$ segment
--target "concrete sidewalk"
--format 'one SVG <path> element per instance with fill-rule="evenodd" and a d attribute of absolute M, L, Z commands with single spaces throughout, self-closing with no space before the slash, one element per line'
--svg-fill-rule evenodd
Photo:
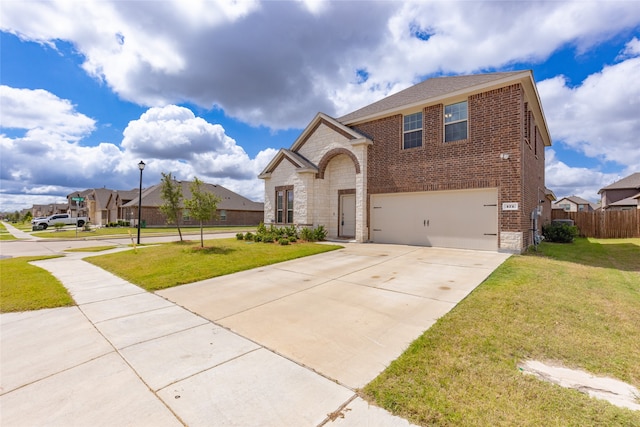
<path fill-rule="evenodd" d="M 32 236 L 31 234 L 22 231 L 15 227 L 11 224 L 5 221 L 2 221 L 2 223 L 9 233 L 18 239 L 31 240 L 39 240 L 40 238 Z"/>
<path fill-rule="evenodd" d="M 165 299 L 142 289 L 82 260 L 86 254 L 72 254 L 62 258 L 38 261 L 37 265 L 53 273 L 69 290 L 78 305 L 74 307 L 0 315 L 1 340 L 0 365 L 0 424 L 4 426 L 36 426 L 40 425 L 93 426 L 107 425 L 192 426 L 230 425 L 249 426 L 299 426 L 334 425 L 405 426 L 409 423 L 361 400 L 353 390 L 263 346 Z M 322 261 L 309 257 L 309 265 Z M 238 278 L 226 275 L 228 282 Z"/>

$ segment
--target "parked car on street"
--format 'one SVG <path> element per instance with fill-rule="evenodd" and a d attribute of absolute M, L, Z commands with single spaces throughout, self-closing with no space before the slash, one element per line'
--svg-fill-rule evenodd
<path fill-rule="evenodd" d="M 83 227 L 89 220 L 85 217 L 72 217 L 68 214 L 57 214 L 42 218 L 36 218 L 31 222 L 32 226 L 32 230 L 42 230 L 46 229 L 50 226 L 53 226 L 57 224 L 63 224 L 63 226 L 70 225 L 74 225 L 77 227 Z"/>

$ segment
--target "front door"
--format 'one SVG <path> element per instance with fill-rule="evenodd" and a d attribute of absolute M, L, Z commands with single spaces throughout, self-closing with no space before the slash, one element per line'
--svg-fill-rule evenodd
<path fill-rule="evenodd" d="M 339 234 L 340 237 L 355 237 L 356 211 L 356 198 L 355 194 L 345 194 L 340 196 L 340 211 Z"/>

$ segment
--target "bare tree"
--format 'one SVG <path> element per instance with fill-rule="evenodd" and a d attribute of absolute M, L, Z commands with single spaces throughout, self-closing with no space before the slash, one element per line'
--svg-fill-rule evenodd
<path fill-rule="evenodd" d="M 189 209 L 191 216 L 200 221 L 201 241 L 201 247 L 204 247 L 203 238 L 203 222 L 214 218 L 217 209 L 217 205 L 221 200 L 214 194 L 203 189 L 203 182 L 196 177 L 195 176 L 194 182 L 190 184 L 190 190 L 193 197 L 184 201 L 186 209 Z"/>
<path fill-rule="evenodd" d="M 161 190 L 161 198 L 164 202 L 159 208 L 161 212 L 165 215 L 169 224 L 175 223 L 177 227 L 181 242 L 183 240 L 180 227 L 180 221 L 182 206 L 181 207 L 183 197 L 181 184 L 175 180 L 170 173 L 166 174 L 162 171 Z"/>

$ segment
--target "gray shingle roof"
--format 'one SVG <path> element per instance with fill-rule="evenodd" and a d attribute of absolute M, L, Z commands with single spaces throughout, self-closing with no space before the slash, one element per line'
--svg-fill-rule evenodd
<path fill-rule="evenodd" d="M 288 149 L 280 149 L 270 162 L 260 174 L 258 177 L 262 178 L 273 171 L 277 166 L 284 158 L 288 158 L 292 163 L 295 163 L 298 169 L 305 169 L 311 171 L 318 172 L 318 167 L 309 161 L 301 155 L 295 152 Z"/>
<path fill-rule="evenodd" d="M 440 77 L 428 79 L 424 81 L 346 115 L 336 119 L 343 124 L 351 123 L 363 118 L 383 113 L 388 111 L 423 102 L 435 98 L 450 94 L 477 86 L 491 83 L 503 79 L 512 77 L 517 75 L 521 75 L 524 71 L 518 71 L 514 72 L 505 72 L 471 75 Z"/>
<path fill-rule="evenodd" d="M 233 210 L 256 211 L 264 211 L 264 203 L 254 202 L 220 185 L 203 183 L 204 190 L 215 194 L 221 199 L 217 206 L 218 209 Z M 164 202 L 161 197 L 161 192 L 162 184 L 157 184 L 153 186 L 142 190 L 142 207 L 156 207 L 162 205 Z M 192 195 L 189 187 L 191 183 L 190 181 L 178 181 L 182 187 L 183 200 L 190 199 Z M 128 203 L 123 206 L 125 207 L 138 206 L 138 194 Z"/>
<path fill-rule="evenodd" d="M 577 196 L 571 196 L 565 198 L 577 204 L 583 205 L 587 205 L 591 203 L 587 200 Z"/>
<path fill-rule="evenodd" d="M 598 194 L 605 190 L 624 189 L 640 189 L 640 172 L 636 172 L 620 180 L 613 183 L 608 186 L 604 187 L 598 191 Z"/>
<path fill-rule="evenodd" d="M 638 195 L 632 196 L 609 204 L 608 206 L 638 206 L 639 201 L 638 199 L 640 196 L 640 192 Z"/>

